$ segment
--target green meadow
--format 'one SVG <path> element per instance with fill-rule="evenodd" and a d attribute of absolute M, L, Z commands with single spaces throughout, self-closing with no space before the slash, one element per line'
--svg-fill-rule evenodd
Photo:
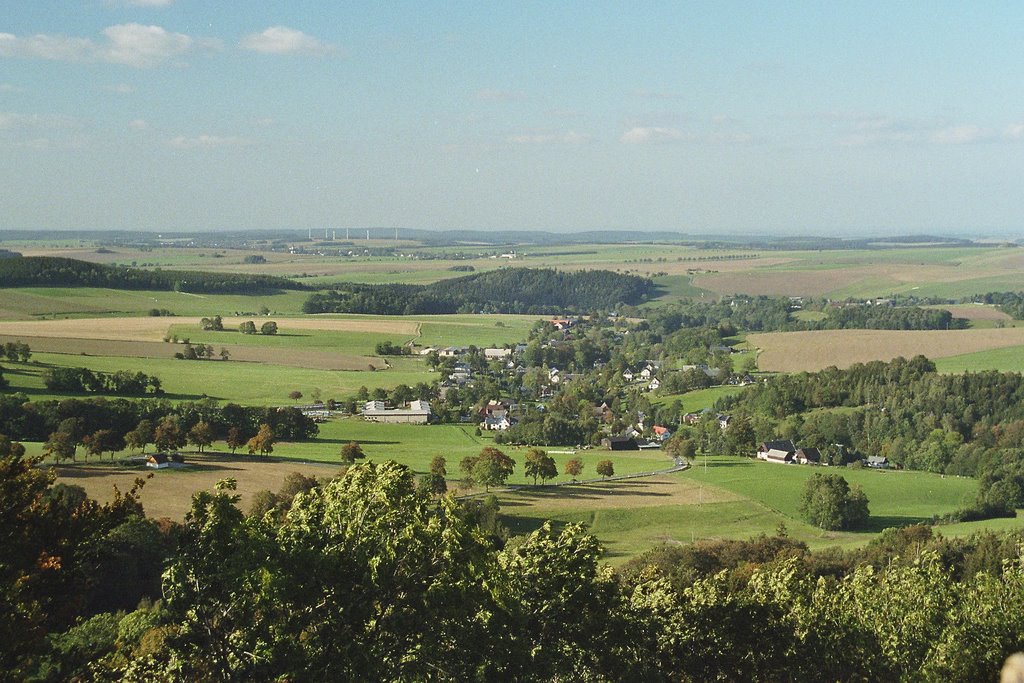
<path fill-rule="evenodd" d="M 718 400 L 726 396 L 734 395 L 742 391 L 745 387 L 733 386 L 716 386 L 705 389 L 697 390 L 680 394 L 670 394 L 656 395 L 651 398 L 652 404 L 668 405 L 676 400 L 680 400 L 683 412 L 700 412 L 706 409 L 711 409 Z"/>
<path fill-rule="evenodd" d="M 997 370 L 1003 372 L 1024 372 L 1024 346 L 1014 346 L 937 359 L 934 361 L 939 372 L 954 374 L 966 372 L 979 372 L 989 370 Z"/>
<path fill-rule="evenodd" d="M 573 506 L 533 500 L 525 502 L 519 493 L 502 497 L 505 523 L 515 532 L 528 531 L 550 518 L 557 523 L 582 522 L 602 541 L 613 564 L 624 561 L 661 542 L 686 543 L 703 539 L 745 539 L 762 533 L 772 535 L 785 526 L 786 533 L 814 548 L 861 545 L 876 537 L 884 528 L 930 521 L 932 517 L 953 511 L 972 499 L 976 489 L 975 480 L 926 473 L 802 467 L 773 464 L 736 457 L 711 457 L 698 459 L 693 468 L 670 476 L 672 483 L 659 490 L 654 487 L 645 494 L 656 497 L 648 504 L 617 505 L 614 489 L 625 484 L 616 482 L 605 485 L 612 494 Z M 800 498 L 805 481 L 815 472 L 842 474 L 850 483 L 861 486 L 870 500 L 871 522 L 868 530 L 856 532 L 826 532 L 804 523 L 799 512 Z M 1020 518 L 936 527 L 941 534 L 964 535 L 982 530 L 1018 528 L 1024 521 Z M 657 504 L 657 496 L 665 497 L 665 504 Z"/>
<path fill-rule="evenodd" d="M 461 476 L 458 467 L 462 458 L 478 454 L 483 447 L 495 445 L 490 435 L 475 436 L 476 425 L 425 425 L 372 423 L 356 417 L 328 421 L 320 426 L 319 436 L 311 442 L 282 443 L 275 447 L 274 456 L 301 461 L 338 463 L 341 446 L 352 441 L 360 443 L 368 459 L 377 461 L 392 460 L 408 466 L 418 473 L 428 472 L 431 460 L 438 455 L 445 457 L 449 478 L 457 479 Z M 582 478 L 597 478 L 596 464 L 599 460 L 612 459 L 617 474 L 630 474 L 664 469 L 673 466 L 672 460 L 659 451 L 610 452 L 604 449 L 578 450 L 566 447 L 543 448 L 556 460 L 560 474 L 553 482 L 569 481 L 561 472 L 566 461 L 578 457 L 585 463 Z M 533 483 L 523 473 L 523 457 L 528 448 L 499 445 L 500 449 L 518 462 L 509 484 Z"/>
<path fill-rule="evenodd" d="M 263 363 L 232 361 L 187 361 L 174 359 L 109 357 L 45 353 L 34 353 L 31 363 L 5 365 L 4 377 L 10 381 L 12 391 L 22 391 L 35 400 L 58 399 L 68 395 L 54 395 L 45 388 L 43 377 L 47 367 L 87 367 L 92 370 L 108 373 L 123 370 L 154 375 L 160 379 L 167 398 L 174 400 L 194 400 L 206 397 L 248 405 L 288 405 L 288 394 L 294 390 L 309 395 L 313 389 L 319 389 L 324 399 L 332 398 L 342 400 L 354 395 L 360 387 L 389 389 L 401 383 L 411 385 L 436 378 L 419 359 L 396 358 L 390 361 L 392 368 L 374 371 L 318 370 Z"/>

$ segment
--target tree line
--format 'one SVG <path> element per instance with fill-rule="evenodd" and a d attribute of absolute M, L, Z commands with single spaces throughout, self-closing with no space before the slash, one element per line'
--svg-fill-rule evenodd
<path fill-rule="evenodd" d="M 98 430 L 109 429 L 123 435 L 135 429 L 143 419 L 156 424 L 166 417 L 176 417 L 180 427 L 186 432 L 199 422 L 207 422 L 216 440 L 227 438 L 230 428 L 235 427 L 247 438 L 256 433 L 261 424 L 268 424 L 280 440 L 305 440 L 315 437 L 318 432 L 317 424 L 295 407 L 266 407 L 242 406 L 232 403 L 221 405 L 212 400 L 173 402 L 161 398 L 137 399 L 95 397 L 40 401 L 29 401 L 26 394 L 0 395 L 0 432 L 20 441 L 46 441 L 50 434 L 59 430 L 64 420 L 73 419 L 78 423 L 76 434 L 90 434 Z"/>
<path fill-rule="evenodd" d="M 547 269 L 506 268 L 455 278 L 446 279 L 427 285 L 373 284 L 347 283 L 329 291 L 315 293 L 304 303 L 303 310 L 307 313 L 354 313 L 395 315 L 470 312 L 557 314 L 625 304 L 637 305 L 655 295 L 655 286 L 649 279 L 602 270 L 569 273 Z"/>
<path fill-rule="evenodd" d="M 105 287 L 132 290 L 177 291 L 199 293 L 263 294 L 280 290 L 308 290 L 308 286 L 287 279 L 268 275 L 146 269 L 92 263 L 63 257 L 21 257 L 0 260 L 0 287 L 53 286 Z"/>

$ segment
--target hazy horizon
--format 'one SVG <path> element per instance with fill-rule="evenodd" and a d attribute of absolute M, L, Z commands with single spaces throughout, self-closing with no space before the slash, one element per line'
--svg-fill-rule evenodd
<path fill-rule="evenodd" d="M 612 3 L 558 6 L 541 3 L 349 6 L 315 0 L 301 4 L 211 6 L 192 0 L 46 0 L 11 4 L 0 23 L 0 230 L 138 230 L 147 232 L 391 227 L 439 230 L 664 231 L 695 235 L 872 236 L 926 234 L 1000 238 L 1019 235 L 1024 224 L 1024 95 L 1018 86 L 1024 69 L 1024 7 L 921 3 L 833 5 L 804 3 L 651 3 L 629 13 Z"/>

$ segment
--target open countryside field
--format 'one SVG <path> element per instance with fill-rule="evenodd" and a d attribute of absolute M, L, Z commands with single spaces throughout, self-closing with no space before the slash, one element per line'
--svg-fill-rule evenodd
<path fill-rule="evenodd" d="M 936 367 L 939 372 L 954 374 L 966 372 L 978 372 L 988 370 L 995 370 L 1003 372 L 1019 372 L 1024 373 L 1024 346 L 1014 346 L 936 359 Z"/>
<path fill-rule="evenodd" d="M 889 360 L 901 356 L 908 358 L 920 354 L 937 359 L 1024 345 L 1024 328 L 929 331 L 852 330 L 827 330 L 750 334 L 747 341 L 758 349 L 758 369 L 765 371 L 789 372 L 814 371 L 830 366 L 845 368 L 855 363 L 876 360 Z"/>
<path fill-rule="evenodd" d="M 462 458 L 476 454 L 493 442 L 491 438 L 474 436 L 472 427 L 448 425 L 375 424 L 351 417 L 322 424 L 318 438 L 309 442 L 276 444 L 271 458 L 238 454 L 233 457 L 221 442 L 205 455 L 189 454 L 186 460 L 197 467 L 156 471 L 144 491 L 142 500 L 148 515 L 179 519 L 188 508 L 192 492 L 211 488 L 218 480 L 230 477 L 237 480 L 244 510 L 250 494 L 262 489 L 277 490 L 288 472 L 300 471 L 307 475 L 334 476 L 340 467 L 340 448 L 347 442 L 358 441 L 370 461 L 395 460 L 422 474 L 428 471 L 432 459 L 439 455 L 446 457 L 449 480 L 457 480 L 460 476 L 458 466 Z M 605 459 L 612 459 L 617 474 L 628 474 L 672 467 L 673 462 L 659 451 L 629 452 L 611 452 L 601 449 L 581 450 L 553 448 L 548 450 L 561 470 L 568 458 L 579 457 L 584 463 L 582 478 L 596 478 L 596 462 Z M 136 477 L 145 475 L 148 471 L 95 461 L 91 464 L 65 465 L 57 469 L 62 480 L 84 486 L 98 500 L 109 500 L 115 484 L 123 491 Z M 533 482 L 522 473 L 525 448 L 499 446 L 518 462 L 509 484 L 529 484 Z M 39 453 L 42 444 L 27 444 L 30 453 Z M 553 482 L 567 482 L 570 478 L 561 473 Z"/>
<path fill-rule="evenodd" d="M 152 309 L 165 309 L 179 316 L 209 316 L 231 312 L 257 311 L 264 305 L 276 314 L 301 314 L 303 301 L 309 296 L 307 292 L 291 291 L 274 294 L 244 295 L 226 294 L 195 294 L 180 292 L 108 289 L 104 288 L 22 287 L 4 289 L 0 304 L 0 318 L 7 320 L 29 320 L 43 318 L 66 318 L 108 316 L 144 316 Z"/>
<path fill-rule="evenodd" d="M 932 247 L 871 250 L 784 252 L 789 259 L 786 263 L 766 266 L 740 260 L 734 263 L 749 265 L 747 269 L 698 274 L 693 277 L 693 286 L 722 295 L 731 294 L 848 297 L 867 298 L 897 294 L 958 298 L 992 291 L 1024 289 L 1024 256 L 1019 249 L 1004 247 Z"/>
<path fill-rule="evenodd" d="M 516 260 L 489 258 L 500 249 L 494 247 L 430 248 L 380 240 L 352 245 L 353 257 L 233 249 L 159 248 L 140 250 L 115 248 L 109 253 L 87 248 L 33 247 L 20 249 L 25 254 L 65 256 L 103 263 L 136 264 L 147 267 L 267 274 L 290 277 L 310 285 L 327 287 L 339 282 L 424 284 L 467 274 L 451 271 L 450 267 L 471 265 L 479 272 L 505 267 L 547 267 L 570 270 L 603 268 L 653 277 L 664 287 L 663 302 L 704 295 L 759 294 L 869 298 L 897 294 L 958 298 L 987 292 L 1024 289 L 1024 252 L 1014 247 L 900 247 L 853 250 L 805 250 L 702 249 L 681 244 L 581 245 L 519 248 Z M 231 311 L 256 310 L 264 304 L 277 314 L 298 313 L 307 294 L 302 291 L 251 297 L 235 295 L 192 295 L 170 292 L 114 292 L 110 290 L 75 290 L 71 295 L 41 288 L 17 288 L 9 302 L 0 305 L 0 316 L 29 318 L 44 315 L 98 315 L 144 312 L 153 307 L 166 308 L 180 315 L 209 315 Z M 418 259 L 407 256 L 362 256 L 362 248 L 407 245 L 411 251 L 442 254 L 460 251 L 469 258 Z M 258 253 L 267 263 L 246 265 L 243 259 Z"/>
<path fill-rule="evenodd" d="M 206 397 L 248 405 L 284 405 L 289 403 L 288 394 L 295 389 L 308 396 L 313 389 L 320 389 L 324 399 L 333 398 L 340 400 L 354 395 L 360 386 L 391 388 L 401 383 L 411 385 L 436 378 L 419 359 L 396 358 L 390 361 L 390 368 L 374 371 L 323 370 L 288 366 L 276 363 L 250 363 L 239 361 L 185 361 L 172 358 L 133 358 L 46 353 L 33 353 L 33 360 L 27 364 L 5 364 L 5 378 L 11 382 L 11 391 L 22 391 L 35 400 L 58 399 L 67 395 L 50 393 L 44 386 L 43 376 L 48 366 L 71 367 L 87 367 L 91 370 L 110 373 L 122 369 L 160 377 L 167 398 L 174 400 L 195 400 Z"/>
<path fill-rule="evenodd" d="M 585 523 L 607 548 L 611 562 L 620 563 L 658 543 L 686 543 L 702 539 L 745 539 L 761 533 L 772 535 L 784 523 L 788 534 L 813 548 L 862 545 L 886 527 L 921 522 L 958 508 L 972 498 L 977 484 L 973 480 L 914 472 L 886 472 L 844 469 L 838 471 L 852 483 L 862 486 L 869 498 L 873 524 L 864 532 L 825 532 L 803 522 L 798 509 L 803 483 L 813 473 L 833 470 L 772 464 L 742 458 L 722 456 L 698 460 L 695 467 L 682 473 L 646 480 L 602 484 L 586 487 L 573 497 L 550 495 L 543 491 L 528 491 L 503 494 L 500 499 L 506 523 L 516 532 L 532 530 L 546 520 Z M 995 525 L 1005 528 L 1024 526 L 1024 519 L 955 525 L 956 533 L 965 534 Z"/>

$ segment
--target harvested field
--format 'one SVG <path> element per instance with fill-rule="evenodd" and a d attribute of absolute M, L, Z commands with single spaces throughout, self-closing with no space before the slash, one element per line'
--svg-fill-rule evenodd
<path fill-rule="evenodd" d="M 0 336 L 46 337 L 147 342 L 161 342 L 171 325 L 200 325 L 200 317 L 119 317 L 115 318 L 91 318 L 60 320 L 12 321 L 0 322 Z M 283 333 L 290 329 L 363 332 L 415 336 L 418 332 L 418 323 L 407 321 L 320 318 L 279 318 L 274 318 Z M 231 318 L 223 319 L 225 328 L 236 328 L 242 322 L 255 319 L 251 317 Z"/>
<path fill-rule="evenodd" d="M 692 282 L 694 286 L 721 294 L 775 295 L 788 296 L 813 296 L 820 295 L 867 280 L 888 279 L 895 282 L 894 271 L 899 270 L 891 266 L 878 266 L 785 271 L 771 270 L 748 272 L 727 272 L 695 275 Z"/>
<path fill-rule="evenodd" d="M 554 487 L 543 487 L 526 489 L 501 495 L 501 509 L 510 515 L 524 513 L 529 508 L 557 511 L 581 509 L 622 508 L 630 509 L 668 505 L 693 505 L 743 500 L 741 496 L 717 487 L 702 485 L 686 477 L 666 475 L 640 479 Z"/>
<path fill-rule="evenodd" d="M 936 306 L 938 308 L 949 311 L 956 317 L 972 320 L 980 320 L 993 321 L 998 320 L 1007 321 L 1012 320 L 1011 316 L 993 306 L 976 304 L 957 304 L 959 305 Z"/>
<path fill-rule="evenodd" d="M 27 343 L 34 352 L 92 356 L 169 359 L 184 348 L 181 344 L 149 341 L 119 341 L 98 339 L 13 336 L 0 334 L 0 342 L 19 341 Z M 340 354 L 336 352 L 312 349 L 286 349 L 259 346 L 226 344 L 215 346 L 215 354 L 223 348 L 228 350 L 231 362 L 269 363 L 283 366 L 321 370 L 367 370 L 369 365 L 384 366 L 385 362 L 377 357 Z"/>
<path fill-rule="evenodd" d="M 993 349 L 1024 345 L 1024 328 L 1004 328 L 938 331 L 838 330 L 767 333 L 749 335 L 746 340 L 758 349 L 758 366 L 760 370 L 782 372 L 815 371 L 830 366 L 845 368 L 855 363 L 876 360 L 888 361 L 899 356 L 909 358 L 920 353 L 930 358 L 943 358 Z"/>
<path fill-rule="evenodd" d="M 155 470 L 106 465 L 58 466 L 56 470 L 60 482 L 82 486 L 90 496 L 102 502 L 113 499 L 113 485 L 123 492 L 130 489 L 135 479 L 152 473 L 141 493 L 141 500 L 147 515 L 154 518 L 167 517 L 180 521 L 190 508 L 192 493 L 203 490 L 212 490 L 215 484 L 222 479 L 233 478 L 237 480 L 237 493 L 241 495 L 240 508 L 244 511 L 248 510 L 253 494 L 261 490 L 268 489 L 276 492 L 287 475 L 292 472 L 300 472 L 307 476 L 330 477 L 338 473 L 339 466 L 308 464 L 293 461 L 224 454 L 207 453 L 186 455 L 187 468 Z"/>

